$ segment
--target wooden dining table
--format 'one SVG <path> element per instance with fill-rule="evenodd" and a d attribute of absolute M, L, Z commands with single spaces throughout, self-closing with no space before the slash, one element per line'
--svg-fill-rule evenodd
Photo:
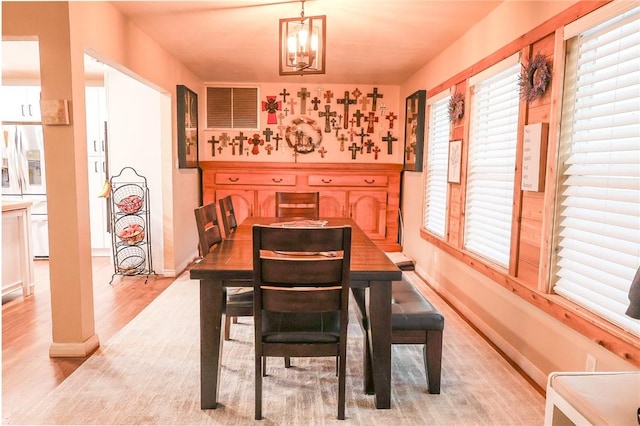
<path fill-rule="evenodd" d="M 249 217 L 243 221 L 233 233 L 190 270 L 190 278 L 200 280 L 200 327 L 201 409 L 217 409 L 219 392 L 223 338 L 223 319 L 226 296 L 225 287 L 251 287 L 253 277 L 252 254 L 252 228 L 254 224 L 269 225 L 283 221 L 274 217 Z M 359 316 L 368 343 L 369 353 L 363 353 L 363 357 L 368 357 L 370 368 L 364 368 L 364 392 L 375 395 L 375 407 L 381 409 L 390 408 L 391 394 L 391 281 L 401 280 L 401 271 L 369 237 L 349 218 L 325 218 L 327 226 L 337 226 L 348 225 L 352 227 L 351 282 L 352 291 L 357 295 Z M 368 365 L 363 358 L 363 366 Z"/>

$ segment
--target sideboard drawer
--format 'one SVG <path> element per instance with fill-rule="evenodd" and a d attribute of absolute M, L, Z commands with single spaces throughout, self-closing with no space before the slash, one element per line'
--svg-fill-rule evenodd
<path fill-rule="evenodd" d="M 296 186 L 296 176 L 292 174 L 285 174 L 279 175 L 271 174 L 249 173 L 219 172 L 215 176 L 215 183 L 218 185 L 253 185 L 286 186 Z"/>
<path fill-rule="evenodd" d="M 334 174 L 330 175 L 309 175 L 309 186 L 354 186 L 377 187 L 384 187 L 388 186 L 388 176 L 384 175 L 373 175 L 369 176 L 361 175 L 339 175 Z"/>

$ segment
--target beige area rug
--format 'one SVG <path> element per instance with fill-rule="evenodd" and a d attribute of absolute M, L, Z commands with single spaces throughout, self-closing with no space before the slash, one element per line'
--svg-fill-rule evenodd
<path fill-rule="evenodd" d="M 14 424 L 84 424 L 243 425 L 249 423 L 268 425 L 324 425 L 328 424 L 389 425 L 534 425 L 543 423 L 544 398 L 430 289 L 426 289 L 429 300 L 445 315 L 445 322 L 441 395 L 432 395 L 427 392 L 420 345 L 394 346 L 392 353 L 392 409 L 375 410 L 373 397 L 363 393 L 361 330 L 354 317 L 349 326 L 346 422 L 337 421 L 337 379 L 335 375 L 335 362 L 332 358 L 292 359 L 294 367 L 286 370 L 281 359 L 270 359 L 264 384 L 263 421 L 254 421 L 254 400 L 252 322 L 251 318 L 240 318 L 240 323 L 232 326 L 232 340 L 224 344 L 220 405 L 216 410 L 200 410 L 199 323 L 199 283 L 188 279 L 188 272 L 179 278 L 140 314 L 44 399 L 25 413 L 15 413 Z M 420 279 L 410 272 L 411 279 Z"/>

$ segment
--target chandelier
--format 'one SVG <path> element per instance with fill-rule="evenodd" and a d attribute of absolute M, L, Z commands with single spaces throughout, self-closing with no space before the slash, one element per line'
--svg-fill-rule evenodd
<path fill-rule="evenodd" d="M 301 16 L 297 18 L 288 18 L 280 19 L 280 46 L 279 75 L 285 75 L 325 74 L 326 15 L 305 17 L 304 12 L 304 0 L 300 0 L 302 4 Z"/>

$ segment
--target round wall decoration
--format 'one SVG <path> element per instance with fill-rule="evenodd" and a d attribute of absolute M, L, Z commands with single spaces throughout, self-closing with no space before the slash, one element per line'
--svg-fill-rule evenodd
<path fill-rule="evenodd" d="M 456 92 L 450 98 L 448 107 L 449 119 L 450 122 L 456 122 L 460 120 L 464 115 L 464 95 L 460 92 Z"/>
<path fill-rule="evenodd" d="M 320 147 L 322 139 L 322 131 L 315 120 L 309 117 L 303 116 L 298 116 L 292 120 L 290 125 L 286 127 L 285 136 L 288 145 L 298 153 L 306 154 L 312 152 Z"/>
<path fill-rule="evenodd" d="M 520 87 L 520 92 L 521 98 L 529 102 L 543 96 L 547 89 L 551 79 L 551 75 L 545 56 L 538 52 L 527 65 L 523 65 L 522 71 L 518 83 Z"/>

